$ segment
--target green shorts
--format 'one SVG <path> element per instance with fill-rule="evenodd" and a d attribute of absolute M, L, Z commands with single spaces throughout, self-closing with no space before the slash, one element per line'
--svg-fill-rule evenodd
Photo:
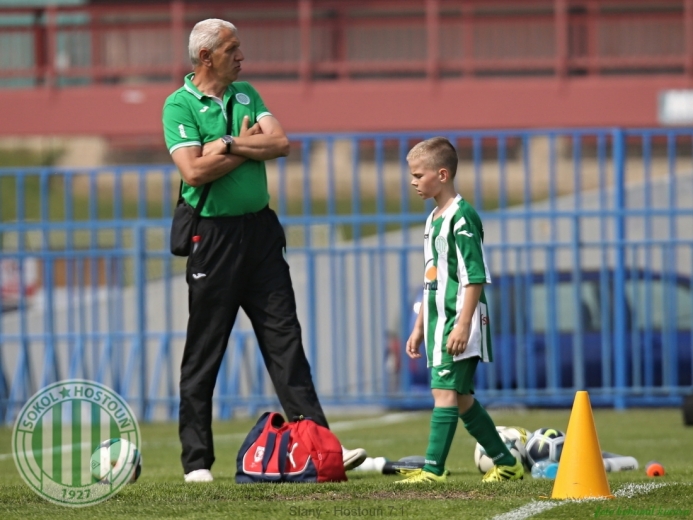
<path fill-rule="evenodd" d="M 473 357 L 454 362 L 443 364 L 439 366 L 431 368 L 431 389 L 437 389 L 454 390 L 459 394 L 474 394 L 473 378 L 480 357 Z"/>

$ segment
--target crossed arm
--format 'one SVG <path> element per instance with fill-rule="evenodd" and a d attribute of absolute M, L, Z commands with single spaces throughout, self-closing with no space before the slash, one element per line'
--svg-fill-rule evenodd
<path fill-rule="evenodd" d="M 266 116 L 249 128 L 247 117 L 243 119 L 239 136 L 234 138 L 231 155 L 226 153 L 226 145 L 219 139 L 206 143 L 202 146 L 192 146 L 180 148 L 173 152 L 172 158 L 179 170 L 184 181 L 191 186 L 200 186 L 213 181 L 232 171 L 249 159 L 259 161 L 264 161 L 288 155 L 289 151 L 289 141 L 277 119 L 272 116 Z"/>

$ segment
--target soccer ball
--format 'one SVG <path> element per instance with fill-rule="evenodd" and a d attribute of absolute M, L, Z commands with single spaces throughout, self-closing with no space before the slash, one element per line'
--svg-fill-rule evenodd
<path fill-rule="evenodd" d="M 516 440 L 516 446 L 521 455 L 521 461 L 528 471 L 531 467 L 528 461 L 525 447 L 528 440 L 531 436 L 531 432 L 530 432 L 524 428 L 515 426 L 509 427 L 500 427 L 502 430 L 502 436 L 507 439 L 512 439 Z"/>
<path fill-rule="evenodd" d="M 107 484 L 111 484 L 125 481 L 130 482 L 135 482 L 141 473 L 142 459 L 141 455 L 135 444 L 121 438 L 114 438 L 101 442 L 93 453 L 90 461 L 91 471 L 92 475 L 96 482 Z"/>
<path fill-rule="evenodd" d="M 565 439 L 565 435 L 562 431 L 552 428 L 540 428 L 533 433 L 526 444 L 526 450 L 528 462 L 530 467 L 541 460 L 548 460 L 559 463 Z"/>
<path fill-rule="evenodd" d="M 525 443 L 527 436 L 527 432 L 524 428 L 516 427 L 511 427 L 497 426 L 496 429 L 512 455 L 518 460 L 522 461 L 524 466 L 526 463 Z M 494 465 L 493 461 L 486 453 L 483 447 L 477 442 L 474 453 L 474 459 L 477 469 L 484 474 L 490 470 Z"/>

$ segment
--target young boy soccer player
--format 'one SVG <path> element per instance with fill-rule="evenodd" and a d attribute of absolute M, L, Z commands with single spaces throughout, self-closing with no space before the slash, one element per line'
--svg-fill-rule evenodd
<path fill-rule="evenodd" d="M 524 471 L 522 464 L 509 451 L 496 430 L 493 420 L 473 396 L 473 377 L 478 362 L 492 362 L 491 340 L 487 308 L 483 285 L 491 282 L 483 250 L 483 227 L 479 216 L 472 206 L 456 193 L 454 182 L 458 161 L 454 146 L 445 137 L 436 137 L 419 143 L 410 150 L 407 159 L 413 179 L 411 184 L 423 199 L 434 198 L 437 205 L 426 221 L 424 236 L 424 251 L 425 267 L 423 300 L 414 328 L 406 344 L 408 357 L 419 358 L 420 343 L 425 342 L 428 365 L 431 369 L 431 387 L 435 403 L 432 415 L 430 436 L 423 469 L 403 472 L 406 477 L 401 483 L 440 482 L 446 480 L 445 462 L 456 430 L 459 415 L 468 431 L 479 443 L 496 465 L 482 478 L 486 482 L 522 479 Z"/>

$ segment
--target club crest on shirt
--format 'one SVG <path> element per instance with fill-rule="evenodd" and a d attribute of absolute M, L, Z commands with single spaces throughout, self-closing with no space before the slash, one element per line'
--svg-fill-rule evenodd
<path fill-rule="evenodd" d="M 438 236 L 435 240 L 435 247 L 439 255 L 444 255 L 447 253 L 448 249 L 448 244 L 446 238 L 443 236 Z"/>
<path fill-rule="evenodd" d="M 238 93 L 235 95 L 237 102 L 243 105 L 247 105 L 251 102 L 249 96 L 244 93 Z"/>

